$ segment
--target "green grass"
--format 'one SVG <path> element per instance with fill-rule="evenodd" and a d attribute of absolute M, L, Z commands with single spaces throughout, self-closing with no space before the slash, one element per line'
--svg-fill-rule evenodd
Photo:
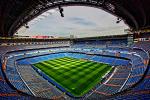
<path fill-rule="evenodd" d="M 43 72 L 60 85 L 64 88 L 69 92 L 75 96 L 81 96 L 88 92 L 90 90 L 97 84 L 99 83 L 103 75 L 112 69 L 111 65 L 100 63 L 84 60 L 67 57 L 63 57 L 65 58 L 59 58 L 34 64 L 34 66 L 41 70 Z"/>

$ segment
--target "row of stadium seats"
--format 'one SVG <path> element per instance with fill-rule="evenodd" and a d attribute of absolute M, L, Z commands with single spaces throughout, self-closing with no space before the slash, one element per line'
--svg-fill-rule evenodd
<path fill-rule="evenodd" d="M 44 59 L 45 60 L 47 60 L 47 57 L 44 56 L 44 58 L 39 57 L 41 58 L 39 59 L 40 61 Z M 79 56 L 74 55 L 77 57 Z M 56 53 L 55 56 L 56 58 Z M 60 55 L 60 54 L 59 53 L 59 55 Z M 66 55 L 66 54 L 65 53 L 65 55 Z M 72 55 L 72 54 L 71 53 L 71 55 Z M 83 57 L 83 54 L 82 55 Z M 51 56 L 51 58 L 52 58 L 52 57 Z M 80 56 L 80 58 L 81 58 L 81 57 Z M 32 60 L 33 60 L 33 59 L 32 58 Z"/>
<path fill-rule="evenodd" d="M 108 41 L 110 40 L 106 41 L 107 40 L 91 40 L 87 41 L 89 40 L 85 41 L 86 40 L 82 41 L 74 41 L 72 47 L 79 48 L 85 48 L 89 47 L 87 48 L 96 47 L 110 46 L 127 46 L 127 42 L 128 44 L 127 39 L 117 39 L 115 40 Z"/>
<path fill-rule="evenodd" d="M 88 97 L 92 99 L 95 98 L 97 98 L 106 97 L 106 96 L 114 94 L 120 91 L 121 91 L 121 90 L 124 86 L 125 81 L 128 80 L 128 77 L 131 70 L 126 68 L 125 66 L 118 66 L 112 74 L 110 78 L 108 76 L 107 82 L 105 82 L 99 87 L 95 89 L 93 94 Z M 98 94 L 100 95 L 97 95 Z"/>
<path fill-rule="evenodd" d="M 22 100 L 26 99 L 27 100 L 34 98 L 35 97 L 32 97 L 28 95 L 20 93 L 18 93 L 18 90 L 17 90 L 13 87 L 6 81 L 1 69 L 0 70 L 0 97 L 2 100 L 4 99 L 8 99 L 6 100 L 14 98 L 12 99 L 17 100 L 19 99 Z M 36 48 L 33 46 L 23 46 L 19 45 L 21 46 L 12 46 L 14 47 L 10 46 L 1 46 L 0 49 L 1 47 L 0 52 L 0 67 L 2 67 L 2 63 L 5 55 L 7 52 L 19 50 L 30 49 Z M 17 85 L 15 86 L 19 88 L 23 86 L 21 85 L 20 87 L 20 83 L 21 84 L 23 83 L 16 80 L 13 79 L 12 83 Z M 19 76 L 15 76 L 14 72 L 15 73 L 16 71 L 13 70 L 13 73 L 12 72 L 13 77 L 11 76 L 8 78 L 16 78 Z M 37 46 L 38 48 L 42 48 L 41 46 Z M 10 69 L 7 70 L 11 70 L 11 66 L 10 65 Z M 17 54 L 18 54 L 18 52 L 14 52 Z M 13 65 L 12 67 L 14 67 Z M 19 84 L 17 83 L 19 82 Z"/>
<path fill-rule="evenodd" d="M 142 62 L 143 59 L 140 58 L 136 55 L 131 55 L 129 52 L 134 52 L 133 50 L 131 51 L 129 49 L 125 50 L 127 49 L 124 50 L 122 47 L 122 49 L 118 49 L 115 51 L 120 51 L 121 53 L 121 54 L 122 57 L 126 57 L 132 59 L 133 61 L 133 67 L 132 65 L 133 69 L 131 75 L 133 76 L 129 78 L 130 80 L 126 82 L 129 82 L 130 85 L 130 83 L 134 83 L 138 82 L 139 78 L 140 80 L 142 75 L 143 77 L 143 74 L 147 68 Z M 122 68 L 121 66 L 120 68 L 120 72 L 118 71 L 120 77 L 118 78 L 122 79 L 120 78 L 125 78 L 125 74 L 123 77 L 123 74 L 120 73 L 126 72 L 121 70 Z M 7 66 L 11 69 L 8 70 L 12 71 L 13 75 L 16 75 L 13 73 L 17 71 L 18 70 L 14 70 L 11 68 L 16 66 L 13 65 Z M 136 51 L 135 49 L 136 54 L 141 55 L 141 54 L 145 56 L 141 56 L 142 58 L 146 57 L 144 53 L 142 53 L 144 52 L 136 53 L 140 51 L 138 50 Z M 118 86 L 114 87 L 116 86 L 113 84 L 115 86 L 111 86 L 110 84 L 103 84 L 108 86 L 109 85 L 112 89 L 112 87 L 116 88 Z M 105 54 L 110 53 L 111 55 L 115 55 L 115 53 L 107 52 L 105 52 Z M 16 82 L 17 82 L 18 78 L 18 76 L 16 76 L 15 78 L 14 76 L 14 79 L 11 80 L 16 80 Z M 101 92 L 96 90 L 95 93 L 102 94 L 103 94 L 105 93 L 101 93 Z M 84 55 L 79 56 L 77 55 L 73 55 L 76 57 L 82 58 L 83 57 L 80 57 Z M 33 56 L 31 53 L 30 55 L 26 55 L 26 57 Z M 40 60 L 44 60 L 48 58 L 40 58 Z M 121 82 L 120 83 L 122 82 L 118 79 L 116 83 L 117 83 Z M 86 56 L 88 59 L 92 57 L 89 56 Z M 110 62 L 113 62 L 114 59 L 111 59 Z M 113 81 L 109 83 L 111 83 L 111 84 L 115 82 Z M 131 66 L 126 66 L 130 68 L 131 68 Z M 97 53 L 97 51 L 93 51 L 96 53 Z M 19 48 L 15 48 L 16 50 Z M 117 61 L 118 63 L 121 61 Z M 128 65 L 128 63 L 124 64 L 126 65 L 126 64 Z M 123 51 L 125 52 L 122 53 L 122 51 Z M 37 55 L 36 53 L 34 56 Z M 116 79 L 115 77 L 112 78 Z M 123 86 L 125 87 L 128 85 Z M 112 49 L 113 51 L 115 50 L 113 49 Z M 84 52 L 84 51 L 85 50 L 81 51 Z M 56 56 L 59 57 L 59 56 L 60 55 Z M 62 58 L 64 56 L 63 54 Z M 20 58 L 22 57 L 17 57 Z M 103 60 L 106 61 L 108 60 Z M 116 76 L 115 73 L 114 75 Z M 17 84 L 19 83 L 15 83 L 16 84 Z M 6 51 L 8 51 L 7 49 Z M 62 51 L 61 49 L 60 51 Z M 27 62 L 26 60 L 25 62 Z M 140 72 L 140 76 L 139 74 Z M 128 86 L 127 88 L 129 88 Z M 114 91 L 113 93 L 115 93 Z M 133 77 L 134 76 L 136 77 Z M 115 92 L 115 89 L 114 90 Z"/>
<path fill-rule="evenodd" d="M 114 99 L 112 100 L 117 99 L 124 99 L 128 98 L 129 99 L 133 99 L 138 100 L 136 99 L 143 100 L 149 100 L 150 98 L 150 90 L 149 92 L 150 88 L 150 65 L 148 65 L 147 70 L 144 76 L 143 80 L 140 81 L 139 84 L 132 88 L 131 89 L 131 90 L 124 93 L 122 93 L 112 98 Z M 150 42 L 139 42 L 135 43 L 132 47 L 136 47 L 136 49 L 133 50 L 137 52 L 136 53 L 140 55 L 143 59 L 149 59 L 145 53 L 138 49 L 137 48 L 141 48 L 149 52 L 150 54 Z M 139 69 L 137 70 L 138 72 L 136 73 L 140 73 Z M 135 68 L 137 67 L 139 66 L 135 66 Z"/>
<path fill-rule="evenodd" d="M 83 57 L 83 54 L 80 54 L 80 55 L 79 54 L 77 55 L 77 54 L 74 54 L 72 53 L 70 55 L 76 58 L 82 58 Z M 100 58 L 95 58 L 95 59 L 100 59 Z M 126 65 L 129 63 L 126 63 Z M 120 62 L 119 60 L 118 62 Z M 67 55 L 67 54 L 64 54 Z M 86 58 L 87 59 L 87 57 Z M 81 55 L 81 56 L 80 56 Z M 94 58 L 94 57 L 93 57 Z M 105 58 L 105 57 L 104 58 Z M 112 62 L 111 62 L 112 63 Z M 125 81 L 125 80 L 124 80 Z M 118 83 L 119 83 L 119 82 Z"/>
<path fill-rule="evenodd" d="M 75 58 L 82 59 L 92 60 L 98 62 L 109 63 L 107 64 L 116 65 L 114 66 L 119 65 L 126 65 L 130 62 L 127 60 L 119 59 L 110 57 L 98 56 L 94 56 L 94 54 L 91 58 L 89 55 L 84 54 L 70 53 L 60 53 L 56 54 L 52 54 L 50 55 L 39 56 L 31 58 L 29 58 L 18 61 L 18 64 L 27 64 L 31 63 L 31 64 L 46 60 L 50 59 L 59 58 L 57 57 L 62 57 L 66 56 Z"/>
<path fill-rule="evenodd" d="M 14 90 L 6 81 L 2 72 L 2 70 L 0 70 L 0 99 L 3 100 L 11 100 L 13 98 L 15 100 L 19 99 L 22 100 L 27 99 L 31 99 L 34 97 L 31 97 L 31 96 L 18 93 L 18 90 Z M 0 64 L 0 68 L 1 66 L 3 64 Z"/>
<path fill-rule="evenodd" d="M 16 67 L 18 68 L 18 70 L 20 73 L 22 77 L 30 89 L 34 94 L 35 96 L 44 98 L 48 98 L 50 99 L 54 97 L 59 97 L 61 94 L 62 96 L 61 91 L 60 93 L 58 89 L 51 85 L 39 75 L 37 73 L 30 65 L 20 65 Z"/>
<path fill-rule="evenodd" d="M 7 68 L 5 72 L 8 79 L 11 83 L 12 85 L 13 83 L 13 86 L 17 88 L 17 89 L 22 91 L 28 94 L 32 94 L 26 86 L 25 84 L 22 80 L 15 66 L 16 66 L 15 63 L 14 59 L 15 60 L 16 59 L 10 58 L 11 59 L 7 60 L 7 66 L 6 64 Z"/>
<path fill-rule="evenodd" d="M 132 47 L 136 47 L 141 48 L 145 50 L 150 53 L 150 42 L 148 41 L 144 41 L 140 42 L 134 43 Z"/>

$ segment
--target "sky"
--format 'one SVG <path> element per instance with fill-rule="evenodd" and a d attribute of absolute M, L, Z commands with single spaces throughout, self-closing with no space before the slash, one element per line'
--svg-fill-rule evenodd
<path fill-rule="evenodd" d="M 115 35 L 126 34 L 123 30 L 128 28 L 127 24 L 126 26 L 122 20 L 119 24 L 116 24 L 117 17 L 108 13 L 108 12 L 103 11 L 103 10 L 91 7 L 79 6 L 72 6 L 68 7 L 63 7 L 64 11 L 64 17 L 61 17 L 59 12 L 58 9 L 53 9 L 46 12 L 36 18 L 30 22 L 28 23 L 29 27 L 29 29 L 27 29 L 23 27 L 19 30 L 18 31 L 18 35 L 29 36 L 35 36 L 40 35 L 64 37 L 68 37 L 71 35 L 73 35 L 77 37 L 89 37 L 100 36 Z"/>

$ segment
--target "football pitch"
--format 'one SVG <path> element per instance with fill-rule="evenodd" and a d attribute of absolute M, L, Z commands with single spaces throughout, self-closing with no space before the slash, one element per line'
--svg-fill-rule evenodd
<path fill-rule="evenodd" d="M 65 89 L 73 95 L 76 96 L 81 96 L 88 92 L 90 90 L 97 84 L 99 83 L 102 78 L 106 73 L 112 69 L 112 67 L 111 66 L 107 64 L 99 63 L 91 61 L 87 61 L 87 60 L 72 58 L 68 57 L 64 57 L 62 58 L 58 58 L 51 60 L 40 62 L 32 65 L 39 69 L 47 75 L 53 80 L 56 82 Z"/>

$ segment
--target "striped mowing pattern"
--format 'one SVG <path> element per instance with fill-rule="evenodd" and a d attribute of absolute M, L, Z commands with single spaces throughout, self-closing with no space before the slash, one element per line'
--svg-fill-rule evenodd
<path fill-rule="evenodd" d="M 43 72 L 60 85 L 69 92 L 73 94 L 75 96 L 81 96 L 88 92 L 91 89 L 98 83 L 99 83 L 103 75 L 108 71 L 112 69 L 111 66 L 106 64 L 89 61 L 81 59 L 72 58 L 68 57 L 62 57 L 64 58 L 59 58 L 34 64 L 34 66 L 41 70 Z"/>

